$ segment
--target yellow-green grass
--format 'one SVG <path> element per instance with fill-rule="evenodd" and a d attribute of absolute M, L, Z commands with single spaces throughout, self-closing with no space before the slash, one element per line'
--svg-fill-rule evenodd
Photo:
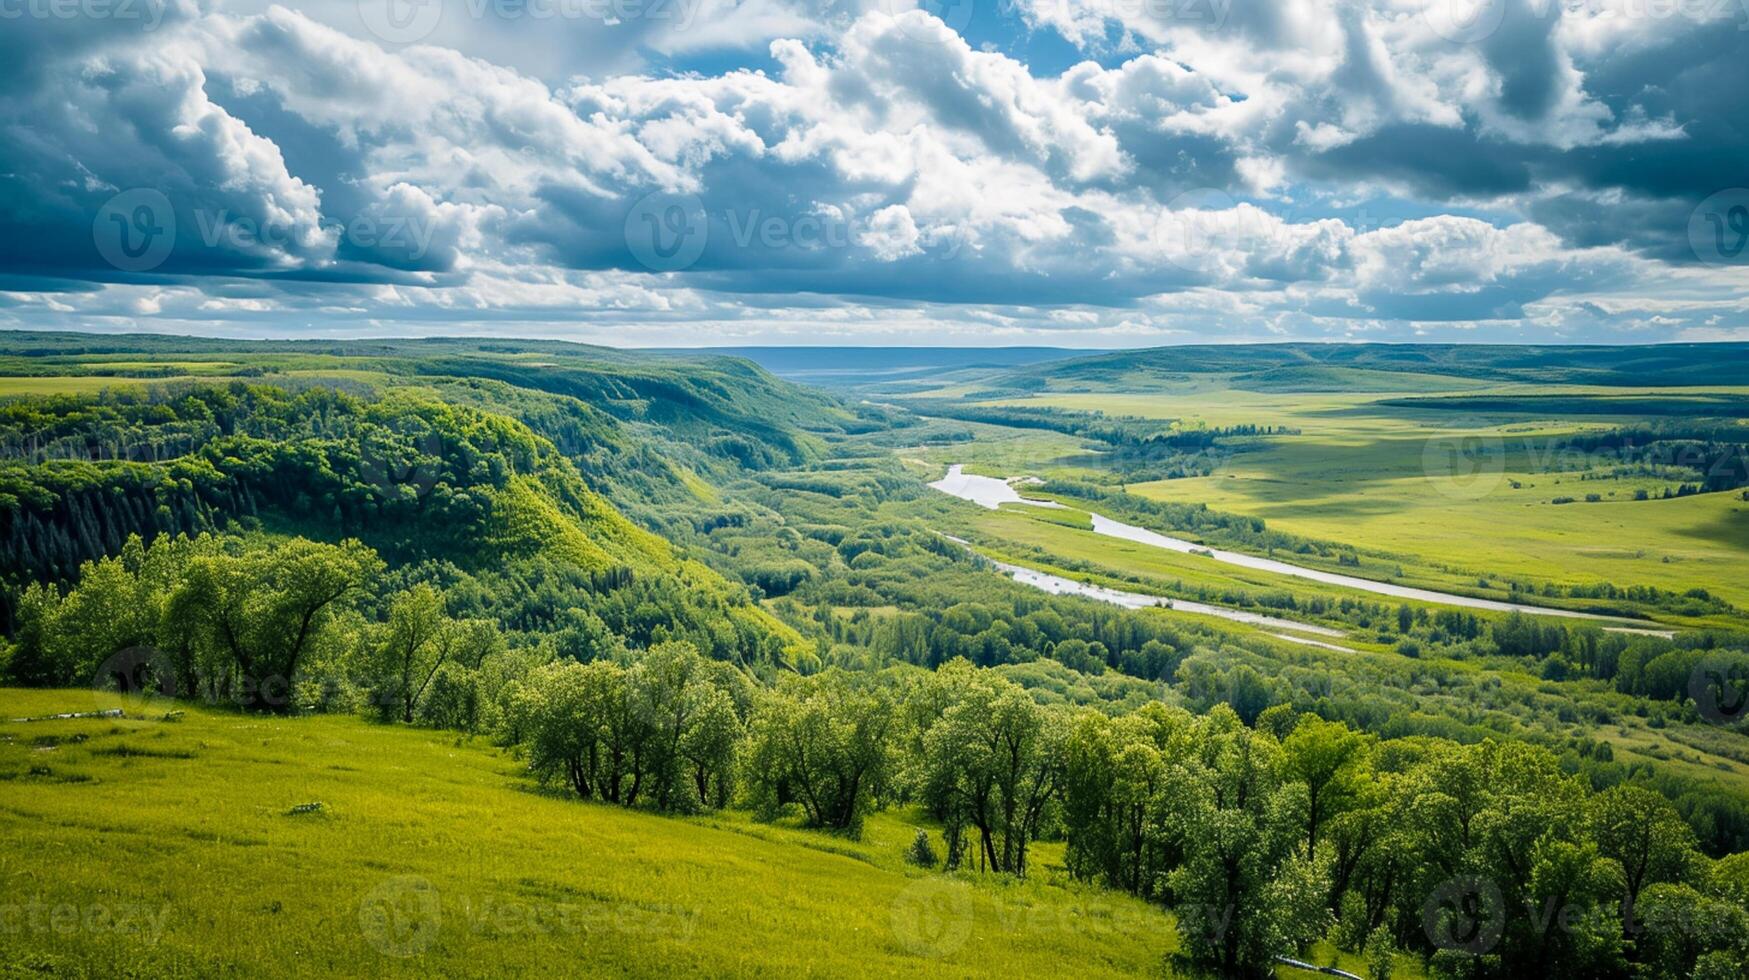
<path fill-rule="evenodd" d="M 975 439 L 969 442 L 903 448 L 898 452 L 904 459 L 923 462 L 936 470 L 929 478 L 935 480 L 949 465 L 962 464 L 971 474 L 1004 478 L 1026 474 L 1049 478 L 1085 478 L 1093 472 L 1089 465 L 1096 457 L 1096 451 L 1084 440 L 1054 431 L 1016 428 L 978 423 L 955 422 L 974 433 Z"/>
<path fill-rule="evenodd" d="M 275 373 L 282 376 L 318 379 L 331 378 L 373 383 L 388 383 L 398 381 L 397 377 L 380 371 L 350 368 L 300 368 L 283 370 Z M 265 383 L 272 383 L 273 375 L 264 377 Z"/>
<path fill-rule="evenodd" d="M 1703 587 L 1739 605 L 1749 605 L 1749 504 L 1734 492 L 1634 501 L 1636 490 L 1655 496 L 1672 482 L 1646 477 L 1583 480 L 1578 473 L 1541 472 L 1551 455 L 1536 444 L 1526 452 L 1517 441 L 1523 432 L 1483 428 L 1473 432 L 1507 447 L 1495 472 L 1453 475 L 1429 434 L 1352 440 L 1305 435 L 1271 439 L 1264 448 L 1237 454 L 1212 476 L 1131 485 L 1128 491 L 1157 500 L 1204 503 L 1216 510 L 1261 517 L 1278 530 L 1446 564 L 1482 575 L 1511 575 L 1564 584 L 1648 585 L 1678 591 Z"/>
<path fill-rule="evenodd" d="M 1365 958 L 1357 953 L 1341 950 L 1326 941 L 1314 945 L 1308 952 L 1296 958 L 1316 966 L 1332 967 L 1362 976 L 1371 976 Z M 1418 980 L 1426 975 L 1421 959 L 1412 954 L 1400 952 L 1393 957 L 1391 973 L 1392 980 Z M 1282 966 L 1276 970 L 1277 980 L 1317 980 L 1331 976 L 1322 972 Z"/>
<path fill-rule="evenodd" d="M 1033 397 L 994 399 L 983 404 L 1105 412 L 1109 415 L 1202 422 L 1212 426 L 1251 424 L 1294 427 L 1309 435 L 1329 439 L 1345 436 L 1366 440 L 1389 434 L 1427 435 L 1452 432 L 1452 426 L 1490 426 L 1503 422 L 1516 431 L 1525 428 L 1557 432 L 1603 427 L 1636 418 L 1632 416 L 1588 415 L 1578 419 L 1517 420 L 1506 424 L 1505 413 L 1410 408 L 1378 404 L 1385 400 L 1426 397 L 1444 392 L 1407 386 L 1399 390 L 1337 391 L 1259 391 L 1231 387 L 1224 376 L 1201 376 L 1160 391 L 1109 392 L 1053 392 Z M 1534 395 L 1640 397 L 1749 394 L 1749 387 L 1731 386 L 1667 388 L 1611 388 L 1592 386 L 1544 386 L 1502 384 L 1453 392 L 1466 397 Z"/>
<path fill-rule="evenodd" d="M 1734 494 L 1720 493 L 1665 500 L 1633 501 L 1632 491 L 1618 486 L 1600 503 L 1584 503 L 1585 493 L 1610 493 L 1610 482 L 1566 480 L 1557 485 L 1548 476 L 1526 477 L 1523 490 L 1501 489 L 1476 499 L 1442 493 L 1427 477 L 1404 475 L 1359 484 L 1284 474 L 1260 458 L 1236 461 L 1230 471 L 1211 477 L 1133 485 L 1128 490 L 1151 499 L 1205 503 L 1217 510 L 1261 517 L 1277 530 L 1423 558 L 1473 570 L 1479 575 L 1508 575 L 1566 584 L 1648 585 L 1675 591 L 1703 588 L 1740 606 L 1749 605 L 1749 503 Z M 1574 496 L 1579 502 L 1554 505 L 1557 496 Z"/>
<path fill-rule="evenodd" d="M 949 976 L 1128 975 L 1156 973 L 1176 945 L 1170 917 L 1154 906 L 1065 879 L 1060 844 L 1037 844 L 1034 874 L 1024 882 L 925 873 L 903 861 L 917 818 L 907 811 L 875 815 L 861 840 L 752 821 L 742 813 L 671 819 L 534 790 L 512 757 L 482 741 L 345 717 L 260 718 L 158 702 L 128 704 L 137 717 L 18 723 L 6 719 L 124 704 L 118 697 L 83 691 L 0 691 L 0 926 L 0 961 L 13 971 L 59 975 L 440 976 L 614 975 L 823 976 L 924 974 Z M 322 811 L 294 816 L 293 807 L 317 801 Z"/>
<path fill-rule="evenodd" d="M 93 394 L 109 389 L 136 388 L 143 386 L 190 380 L 188 376 L 141 378 L 94 376 L 13 377 L 0 377 L 0 398 L 40 395 Z"/>
<path fill-rule="evenodd" d="M 1590 736 L 1611 745 L 1615 762 L 1627 764 L 1645 763 L 1655 766 L 1658 770 L 1702 782 L 1714 782 L 1736 793 L 1749 793 L 1749 759 L 1742 736 L 1724 728 L 1651 727 L 1641 718 L 1623 715 L 1614 722 L 1600 726 Z"/>
<path fill-rule="evenodd" d="M 717 503 L 720 499 L 720 493 L 714 486 L 683 465 L 670 461 L 669 468 L 680 481 L 695 498 L 706 503 Z"/>
<path fill-rule="evenodd" d="M 1403 433 L 1422 435 L 1450 431 L 1446 426 L 1475 416 L 1408 410 L 1374 404 L 1383 399 L 1425 396 L 1427 391 L 1365 392 L 1284 392 L 1235 389 L 1210 379 L 1167 391 L 1139 393 L 1057 393 L 1021 399 L 1002 399 L 987 404 L 1028 407 L 1053 407 L 1078 411 L 1100 411 L 1108 415 L 1199 422 L 1212 426 L 1256 425 L 1294 427 L 1306 434 L 1327 438 L 1342 436 L 1363 439 Z M 1467 395 L 1501 393 L 1493 388 L 1463 393 Z"/>
<path fill-rule="evenodd" d="M 63 363 L 70 369 L 96 373 L 108 371 L 157 371 L 174 370 L 182 374 L 218 374 L 229 373 L 240 365 L 234 360 L 178 359 L 155 360 L 132 357 L 125 358 L 84 357 Z"/>
<path fill-rule="evenodd" d="M 1157 417 L 1198 418 L 1212 425 L 1254 424 L 1293 426 L 1300 434 L 1260 439 L 1232 456 L 1211 476 L 1129 485 L 1128 491 L 1157 500 L 1205 504 L 1217 510 L 1262 518 L 1279 531 L 1352 545 L 1430 567 L 1405 569 L 1406 583 L 1473 587 L 1475 578 L 1514 576 L 1563 584 L 1648 585 L 1678 592 L 1701 587 L 1738 605 L 1749 605 L 1749 505 L 1735 492 L 1635 501 L 1639 489 L 1655 497 L 1675 481 L 1649 477 L 1581 480 L 1579 473 L 1547 472 L 1559 456 L 1551 447 L 1557 437 L 1604 423 L 1596 418 L 1500 424 L 1479 418 L 1369 406 L 1378 394 L 1222 391 L 1188 394 L 1054 395 L 1025 402 Z M 1452 474 L 1444 451 L 1456 437 L 1473 437 L 1471 445 L 1499 447 L 1498 472 Z M 1590 388 L 1562 387 L 1560 393 L 1588 393 Z M 1601 460 L 1595 473 L 1603 475 L 1610 461 Z"/>

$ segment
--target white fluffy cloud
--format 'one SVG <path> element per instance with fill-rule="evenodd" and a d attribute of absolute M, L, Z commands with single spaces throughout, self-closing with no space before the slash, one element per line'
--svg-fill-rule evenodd
<path fill-rule="evenodd" d="M 487 328 L 655 341 L 757 335 L 911 337 L 929 324 L 982 337 L 1084 335 L 1129 343 L 1146 335 L 1423 335 L 1441 323 L 1525 338 L 1739 329 L 1746 319 L 1741 268 L 1705 266 L 1687 245 L 1689 213 L 1714 187 L 1667 186 L 1632 161 L 1693 152 L 1737 99 L 1688 77 L 1696 70 L 1736 78 L 1719 57 L 1654 71 L 1708 23 L 1631 20 L 1614 0 L 1567 7 L 1501 0 L 1499 21 L 1479 36 L 1423 0 L 1135 3 L 1124 0 L 1022 0 L 1025 21 L 1083 47 L 1089 59 L 1051 75 L 903 4 L 691 1 L 688 26 L 640 24 L 644 46 L 660 58 L 732 50 L 762 66 L 673 71 L 601 58 L 602 72 L 456 39 L 452 7 L 424 44 L 388 44 L 323 8 L 167 6 L 156 28 L 69 34 L 60 23 L 24 23 L 11 80 L 18 94 L 0 109 L 0 202 L 7 233 L 0 325 L 234 324 L 276 331 Z M 175 247 L 149 266 L 117 264 L 103 247 L 113 195 L 141 188 L 164 195 Z M 618 29 L 618 25 L 552 23 L 551 35 Z M 1618 227 L 1603 226 L 1593 203 L 1614 196 Z"/>

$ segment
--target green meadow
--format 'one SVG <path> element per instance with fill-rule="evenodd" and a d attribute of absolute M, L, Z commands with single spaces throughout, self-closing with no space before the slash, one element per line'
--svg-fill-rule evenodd
<path fill-rule="evenodd" d="M 80 690 L 1 690 L 0 697 L 0 882 L 0 957 L 10 975 L 103 976 L 520 976 L 556 970 L 576 975 L 754 976 L 1047 975 L 1130 976 L 1158 973 L 1176 942 L 1168 913 L 1120 893 L 1067 881 L 1060 844 L 1038 843 L 1038 870 L 1025 880 L 924 873 L 903 860 L 919 819 L 906 809 L 875 814 L 858 840 L 754 821 L 738 810 L 702 817 L 664 817 L 537 791 L 517 759 L 484 739 L 339 717 L 266 718 Z M 125 706 L 127 717 L 21 722 L 15 718 Z"/>
<path fill-rule="evenodd" d="M 1612 472 L 1609 459 L 1591 462 L 1555 448 L 1561 437 L 1635 421 L 1630 415 L 1535 419 L 1400 408 L 1379 403 L 1382 399 L 1410 397 L 1408 392 L 1255 392 L 1202 381 L 1171 392 L 1055 394 L 997 404 L 1044 406 L 1216 426 L 1251 424 L 1290 427 L 1298 434 L 1258 437 L 1234 446 L 1211 475 L 1128 484 L 1128 492 L 1154 500 L 1205 504 L 1216 510 L 1261 518 L 1280 531 L 1347 544 L 1422 564 L 1429 584 L 1508 574 L 1564 584 L 1650 585 L 1679 591 L 1702 587 L 1736 604 L 1749 604 L 1749 502 L 1734 492 L 1656 499 L 1672 479 Z M 1464 468 L 1450 462 L 1449 450 L 1465 447 L 1486 455 Z M 1070 454 L 1057 452 L 1037 467 L 1048 472 Z M 1656 397 L 1669 389 L 1635 389 L 1633 394 Z M 1574 387 L 1579 397 L 1600 393 L 1595 387 Z M 1510 394 L 1520 385 L 1487 389 Z"/>

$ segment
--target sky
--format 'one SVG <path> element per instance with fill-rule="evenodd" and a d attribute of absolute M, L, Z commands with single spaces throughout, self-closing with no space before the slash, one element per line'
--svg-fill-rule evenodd
<path fill-rule="evenodd" d="M 783 344 L 1136 346 L 1278 340 L 1594 343 L 1749 340 L 1749 0 L 307 0 L 0 0 L 0 328 L 312 337 L 454 334 L 552 337 L 627 346 Z"/>

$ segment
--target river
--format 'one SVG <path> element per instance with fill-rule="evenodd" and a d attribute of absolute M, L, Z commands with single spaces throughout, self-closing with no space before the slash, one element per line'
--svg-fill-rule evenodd
<path fill-rule="evenodd" d="M 1634 620 L 1562 609 L 1506 602 L 1393 584 L 1301 566 L 1275 559 L 1212 548 L 1095 514 L 1091 514 L 1094 533 L 1181 553 L 1196 553 L 1222 563 L 1394 597 L 1469 608 L 1547 616 L 1622 623 Z M 1055 502 L 1029 500 L 1021 496 L 1008 481 L 964 473 L 962 465 L 954 464 L 943 479 L 928 485 L 937 490 L 996 510 L 1004 502 L 1054 508 L 1063 507 Z M 1670 636 L 1670 631 L 1606 627 L 1614 631 Z"/>
<path fill-rule="evenodd" d="M 1332 628 L 1186 600 L 1117 590 L 995 560 L 979 553 L 979 557 L 1017 582 L 1057 595 L 1076 595 L 1133 609 L 1158 607 L 1180 612 L 1202 614 L 1259 627 L 1277 639 L 1347 653 L 1357 652 L 1350 648 L 1319 640 L 1277 632 L 1287 630 L 1340 639 L 1347 634 Z M 971 549 L 970 542 L 945 534 L 949 540 Z"/>

